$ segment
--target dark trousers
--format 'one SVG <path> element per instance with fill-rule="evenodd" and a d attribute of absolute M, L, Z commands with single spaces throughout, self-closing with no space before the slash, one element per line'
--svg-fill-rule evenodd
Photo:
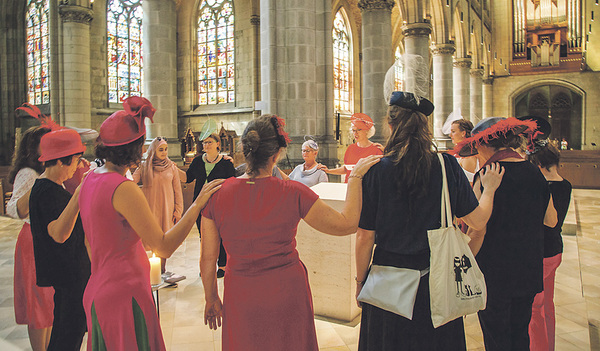
<path fill-rule="evenodd" d="M 429 273 L 420 280 L 413 312 L 412 320 L 403 317 L 368 304 L 363 303 L 358 351 L 365 351 L 461 351 L 466 350 L 466 342 L 463 321 L 462 317 L 436 328 L 432 325 L 430 305 Z"/>
<path fill-rule="evenodd" d="M 217 264 L 220 267 L 225 267 L 227 262 L 227 254 L 223 246 L 222 241 L 220 243 L 220 250 L 218 259 Z M 200 239 L 201 237 L 201 215 L 199 215 L 196 221 L 197 226 L 199 233 Z"/>
<path fill-rule="evenodd" d="M 49 344 L 48 351 L 79 351 L 81 346 L 84 335 L 87 329 L 86 322 L 86 318 L 82 302 L 85 284 L 77 284 L 79 285 L 54 287 L 55 291 L 54 296 L 54 320 Z"/>
<path fill-rule="evenodd" d="M 532 310 L 532 305 L 535 295 L 523 297 L 508 298 L 488 295 L 486 309 L 478 312 L 479 319 L 484 338 L 484 342 L 486 351 L 529 351 L 529 338 L 528 327 L 530 322 Z"/>

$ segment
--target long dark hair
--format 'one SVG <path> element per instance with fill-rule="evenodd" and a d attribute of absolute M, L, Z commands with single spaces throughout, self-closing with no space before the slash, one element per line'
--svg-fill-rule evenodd
<path fill-rule="evenodd" d="M 241 137 L 242 149 L 248 167 L 246 172 L 251 176 L 256 176 L 260 170 L 266 167 L 269 159 L 279 151 L 283 147 L 287 147 L 287 142 L 284 136 L 280 133 L 283 129 L 278 117 L 274 115 L 264 115 L 249 122 Z"/>
<path fill-rule="evenodd" d="M 436 157 L 427 118 L 423 113 L 393 105 L 388 107 L 388 122 L 392 128 L 392 133 L 387 142 L 384 152 L 385 156 L 390 158 L 395 166 L 394 177 L 399 194 L 409 198 L 409 204 L 414 203 L 416 199 L 421 198 L 426 195 L 432 166 Z"/>
<path fill-rule="evenodd" d="M 39 156 L 39 147 L 42 136 L 51 131 L 49 128 L 41 126 L 35 126 L 30 128 L 23 134 L 18 146 L 13 155 L 12 165 L 10 170 L 8 179 L 11 184 L 13 184 L 17 173 L 23 168 L 33 168 L 37 173 L 41 173 L 45 170 L 43 164 L 38 160 Z"/>

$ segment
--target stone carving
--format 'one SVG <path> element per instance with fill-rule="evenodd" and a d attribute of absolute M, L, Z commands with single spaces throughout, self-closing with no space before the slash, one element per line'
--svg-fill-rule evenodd
<path fill-rule="evenodd" d="M 435 55 L 450 55 L 454 54 L 455 50 L 455 48 L 453 44 L 441 44 L 432 47 L 432 54 Z"/>
<path fill-rule="evenodd" d="M 72 22 L 85 24 L 89 24 L 93 19 L 93 10 L 90 8 L 76 5 L 60 4 L 59 7 L 59 13 L 63 22 Z"/>
<path fill-rule="evenodd" d="M 258 15 L 252 15 L 250 19 L 250 23 L 253 25 L 260 25 L 260 16 Z"/>
<path fill-rule="evenodd" d="M 429 36 L 431 32 L 431 25 L 428 23 L 411 23 L 413 24 L 408 24 L 403 26 L 402 29 L 402 33 L 404 37 L 413 36 Z"/>
<path fill-rule="evenodd" d="M 473 77 L 478 78 L 482 78 L 483 74 L 483 69 L 471 69 L 470 71 L 470 75 Z"/>
<path fill-rule="evenodd" d="M 471 61 L 470 59 L 466 59 L 462 58 L 464 59 L 457 59 L 457 60 L 453 62 L 453 67 L 460 68 L 470 68 L 471 66 Z"/>
<path fill-rule="evenodd" d="M 362 10 L 391 10 L 394 6 L 396 1 L 392 0 L 359 0 L 358 3 L 358 7 Z"/>

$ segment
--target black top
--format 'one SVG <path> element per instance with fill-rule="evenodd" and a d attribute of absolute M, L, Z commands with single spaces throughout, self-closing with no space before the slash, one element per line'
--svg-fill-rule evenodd
<path fill-rule="evenodd" d="M 385 157 L 368 171 L 363 180 L 363 202 L 359 228 L 375 231 L 375 243 L 379 251 L 383 250 L 396 255 L 409 255 L 425 257 L 428 264 L 429 252 L 427 230 L 440 228 L 442 176 L 440 164 L 436 156 L 432 169 L 427 194 L 423 199 L 413 200 L 414 216 L 409 215 L 409 198 L 398 194 L 396 183 L 393 179 L 394 165 L 389 157 Z M 462 169 L 454 157 L 447 154 L 443 154 L 447 176 L 452 212 L 457 217 L 462 217 L 470 213 L 478 206 L 478 202 Z M 406 263 L 407 268 L 421 269 L 426 267 L 413 267 Z"/>
<path fill-rule="evenodd" d="M 501 183 L 495 194 L 492 213 L 487 225 L 487 229 L 482 246 L 476 257 L 479 266 L 484 274 L 489 295 L 504 297 L 520 297 L 531 296 L 543 290 L 543 222 L 550 195 L 550 191 L 546 180 L 538 168 L 529 162 L 504 162 L 498 162 L 506 169 Z M 480 175 L 478 171 L 474 179 Z"/>
<path fill-rule="evenodd" d="M 557 225 L 552 228 L 544 225 L 544 257 L 552 257 L 563 252 L 563 243 L 561 233 L 563 224 L 569 207 L 572 187 L 570 182 L 564 178 L 562 181 L 550 181 L 548 182 L 553 199 L 554 206 L 557 212 L 558 220 Z"/>
<path fill-rule="evenodd" d="M 91 266 L 84 242 L 84 232 L 79 215 L 70 237 L 62 244 L 55 242 L 48 233 L 48 224 L 57 219 L 67 205 L 72 195 L 61 186 L 46 178 L 37 179 L 31 191 L 29 206 L 31 227 L 34 249 L 37 286 L 52 286 L 61 287 L 84 284 L 89 280 Z"/>
<path fill-rule="evenodd" d="M 194 187 L 194 194 L 193 199 L 195 200 L 200 192 L 204 184 L 215 179 L 226 179 L 235 175 L 235 169 L 232 162 L 223 158 L 220 161 L 216 163 L 213 169 L 207 177 L 205 163 L 203 160 L 202 155 L 195 157 L 186 172 L 187 179 L 185 183 L 190 183 L 195 180 L 196 180 Z"/>

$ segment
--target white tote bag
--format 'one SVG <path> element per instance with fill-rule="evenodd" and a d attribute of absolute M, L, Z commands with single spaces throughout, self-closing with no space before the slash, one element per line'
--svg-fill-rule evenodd
<path fill-rule="evenodd" d="M 453 225 L 446 173 L 442 155 L 438 154 L 441 163 L 443 183 L 441 201 L 441 228 L 427 231 L 430 249 L 430 294 L 431 316 L 434 328 L 436 328 L 459 317 L 479 311 L 486 308 L 487 291 L 484 277 L 468 245 L 469 238 Z"/>

